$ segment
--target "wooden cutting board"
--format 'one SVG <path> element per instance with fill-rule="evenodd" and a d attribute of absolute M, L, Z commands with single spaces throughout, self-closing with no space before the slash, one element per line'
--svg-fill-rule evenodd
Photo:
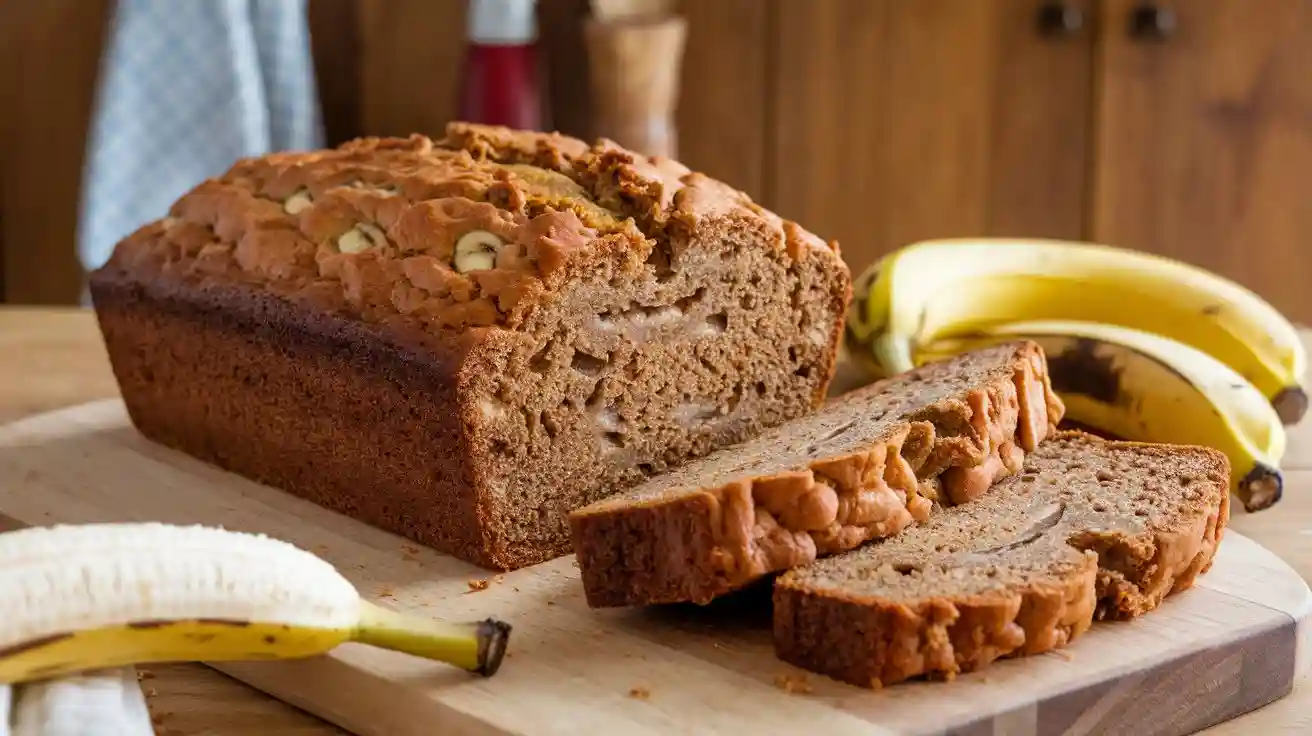
<path fill-rule="evenodd" d="M 770 642 L 768 596 L 748 594 L 705 608 L 592 611 L 585 606 L 571 557 L 493 578 L 485 590 L 473 591 L 469 583 L 490 577 L 484 571 L 148 442 L 131 428 L 120 400 L 108 400 L 35 417 L 0 429 L 0 511 L 25 524 L 141 520 L 210 524 L 270 534 L 314 551 L 338 566 L 368 598 L 383 605 L 455 620 L 494 615 L 514 623 L 509 657 L 497 677 L 480 679 L 445 666 L 357 645 L 345 645 L 327 656 L 295 661 L 214 665 L 222 671 L 359 734 L 374 736 L 457 734 L 823 733 L 839 734 L 1175 734 L 1192 732 L 1262 706 L 1287 694 L 1309 664 L 1307 619 L 1312 597 L 1302 579 L 1272 553 L 1234 532 L 1227 534 L 1213 569 L 1195 586 L 1134 623 L 1100 624 L 1064 652 L 1004 662 L 950 683 L 907 683 L 874 693 L 807 674 L 774 658 Z"/>

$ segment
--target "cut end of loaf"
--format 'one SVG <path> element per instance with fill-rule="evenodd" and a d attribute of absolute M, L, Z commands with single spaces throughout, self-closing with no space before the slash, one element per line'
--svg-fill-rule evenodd
<path fill-rule="evenodd" d="M 578 510 L 569 519 L 589 606 L 600 607 L 688 601 L 703 603 L 767 575 L 858 546 L 869 539 L 888 537 L 929 516 L 934 503 L 947 505 L 971 499 L 997 480 L 1019 470 L 1024 452 L 1034 448 L 1061 418 L 1061 404 L 1051 392 L 1041 349 L 1031 343 L 1017 343 L 970 353 L 880 382 L 829 402 L 817 413 L 776 428 L 759 437 L 653 479 L 633 489 Z"/>
<path fill-rule="evenodd" d="M 567 513 L 723 447 L 737 444 L 783 422 L 811 413 L 823 399 L 836 362 L 838 336 L 850 288 L 846 270 L 836 258 L 814 257 L 798 261 L 752 244 L 766 235 L 741 223 L 703 234 L 707 241 L 682 245 L 659 272 L 650 269 L 632 273 L 600 269 L 563 288 L 516 331 L 509 350 L 469 369 L 470 381 L 462 397 L 470 417 L 470 443 L 482 457 L 475 463 L 486 500 L 490 544 L 510 567 L 532 564 L 570 551 Z"/>
<path fill-rule="evenodd" d="M 881 686 L 920 676 L 945 677 L 978 669 L 1001 657 L 1029 655 L 1061 647 L 1088 629 L 1094 620 L 1132 618 L 1156 607 L 1166 595 L 1186 589 L 1210 566 L 1228 519 L 1228 462 L 1223 454 L 1207 448 L 1106 441 L 1079 432 L 1062 432 L 1027 457 L 1022 474 L 1003 481 L 975 503 L 948 509 L 896 537 L 793 570 L 777 580 L 774 593 L 774 631 L 777 654 L 790 663 L 858 686 Z"/>

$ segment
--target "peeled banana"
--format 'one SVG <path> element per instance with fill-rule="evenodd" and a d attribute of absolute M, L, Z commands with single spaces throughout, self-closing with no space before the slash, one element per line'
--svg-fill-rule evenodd
<path fill-rule="evenodd" d="M 863 363 L 888 375 L 912 369 L 917 346 L 944 338 L 968 335 L 1000 324 L 1038 319 L 1078 321 L 1116 325 L 1166 337 L 1211 355 L 1256 386 L 1286 425 L 1296 423 L 1308 409 L 1309 397 L 1302 383 L 1307 366 L 1306 352 L 1294 327 L 1267 302 L 1238 284 L 1198 267 L 1146 253 L 1100 245 L 1050 240 L 983 239 L 953 239 L 921 242 L 893 252 L 858 277 L 847 332 L 852 354 L 869 353 Z"/>
<path fill-rule="evenodd" d="M 1067 420 L 1128 440 L 1202 445 L 1216 448 L 1227 455 L 1231 464 L 1233 491 L 1249 512 L 1267 508 L 1281 499 L 1284 478 L 1278 466 L 1287 446 L 1285 430 L 1273 407 L 1260 392 L 1234 370 L 1204 352 L 1165 337 L 1118 326 L 1074 321 L 1036 321 L 1002 324 L 977 335 L 943 339 L 922 347 L 916 356 L 919 363 L 988 345 L 1026 337 L 1038 343 L 1046 353 L 1052 386 L 1065 405 Z"/>
<path fill-rule="evenodd" d="M 501 666 L 511 626 L 494 619 L 460 623 L 444 623 L 385 610 L 362 599 L 352 584 L 327 562 L 293 545 L 263 536 L 200 526 L 177 526 L 153 523 L 125 523 L 38 527 L 0 534 L 0 683 L 14 683 L 145 662 L 285 659 L 324 653 L 347 641 L 360 642 L 440 661 L 489 677 Z"/>

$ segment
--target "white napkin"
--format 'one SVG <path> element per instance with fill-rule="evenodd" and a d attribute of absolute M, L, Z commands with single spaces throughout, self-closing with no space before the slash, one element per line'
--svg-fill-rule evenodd
<path fill-rule="evenodd" d="M 221 174 L 238 158 L 282 150 L 321 147 L 323 137 L 304 0 L 118 0 L 107 38 L 88 145 L 79 218 L 78 251 L 83 267 L 89 271 L 103 264 L 117 241 L 148 221 L 164 216 L 173 201 L 204 179 Z"/>
<path fill-rule="evenodd" d="M 132 666 L 86 672 L 52 680 L 38 681 L 12 687 L 0 684 L 0 736 L 153 736 L 155 731 L 145 698 Z"/>

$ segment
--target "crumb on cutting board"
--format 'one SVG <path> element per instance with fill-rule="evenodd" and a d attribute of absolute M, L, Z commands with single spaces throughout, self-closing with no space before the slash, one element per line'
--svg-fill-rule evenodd
<path fill-rule="evenodd" d="M 155 675 L 152 670 L 138 669 L 136 673 L 137 679 L 139 681 L 153 679 Z"/>
<path fill-rule="evenodd" d="M 800 674 L 785 673 L 776 676 L 774 682 L 775 686 L 791 694 L 807 694 L 811 693 L 813 689 L 806 675 Z"/>
<path fill-rule="evenodd" d="M 493 583 L 498 584 L 502 583 L 505 577 L 504 574 L 496 574 L 490 578 L 478 579 L 471 579 L 467 581 L 469 588 L 469 592 L 474 592 L 486 590 Z"/>
<path fill-rule="evenodd" d="M 394 598 L 394 589 L 390 586 L 384 586 L 378 591 L 378 596 L 384 598 Z"/>
<path fill-rule="evenodd" d="M 1070 652 L 1066 650 L 1062 649 L 1051 650 L 1051 653 L 1060 658 L 1066 661 L 1073 661 L 1074 655 Z"/>
<path fill-rule="evenodd" d="M 629 691 L 629 697 L 636 699 L 643 700 L 649 699 L 651 694 L 648 688 L 640 686 L 634 686 Z"/>

